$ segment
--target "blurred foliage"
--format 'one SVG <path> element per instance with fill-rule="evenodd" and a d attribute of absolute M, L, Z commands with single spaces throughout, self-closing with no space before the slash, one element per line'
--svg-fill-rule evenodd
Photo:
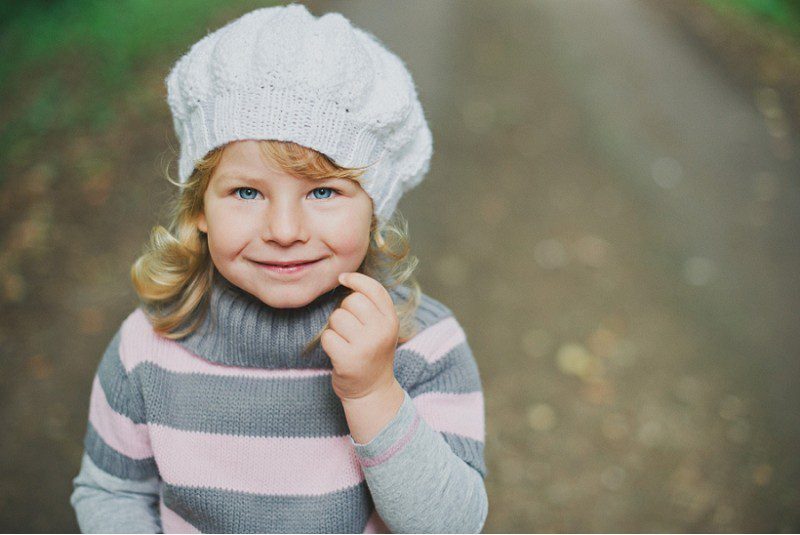
<path fill-rule="evenodd" d="M 708 4 L 720 11 L 727 12 L 735 12 L 746 15 L 758 17 L 784 30 L 796 39 L 800 40 L 800 0 L 703 0 Z"/>
<path fill-rule="evenodd" d="M 38 0 L 34 1 L 4 3 L 0 9 L 0 18 L 3 22 L 0 37 L 0 51 L 6 59 L 0 66 L 0 84 L 4 84 L 9 75 L 38 62 L 46 61 L 61 52 L 69 50 L 87 55 L 86 60 L 101 65 L 104 70 L 103 81 L 120 84 L 125 80 L 120 80 L 139 60 L 166 49 L 174 48 L 187 40 L 187 36 L 202 35 L 205 23 L 223 6 L 244 3 L 215 0 L 171 0 L 167 2 L 152 0 L 116 0 L 112 2 L 101 0 Z M 276 2 L 260 2 L 268 6 Z M 249 2 L 255 8 L 259 3 Z"/>
<path fill-rule="evenodd" d="M 165 69 L 197 40 L 214 29 L 228 17 L 233 18 L 248 10 L 279 3 L 275 1 L 173 0 L 29 0 L 24 2 L 0 2 L 0 54 L 5 59 L 0 64 L 0 100 L 4 105 L 0 111 L 0 143 L 4 146 L 41 146 L 47 133 L 67 133 L 79 128 L 99 133 L 115 119 L 114 105 L 127 95 L 143 90 L 131 86 L 143 70 L 156 66 Z M 0 151 L 0 167 L 12 151 Z"/>

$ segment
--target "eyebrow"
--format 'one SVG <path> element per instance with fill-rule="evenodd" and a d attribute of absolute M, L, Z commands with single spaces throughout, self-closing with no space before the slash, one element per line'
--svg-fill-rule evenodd
<path fill-rule="evenodd" d="M 219 181 L 223 182 L 234 181 L 241 181 L 254 184 L 260 184 L 266 181 L 263 178 L 251 176 L 244 173 L 238 173 L 234 171 L 223 173 L 219 176 Z M 338 181 L 348 183 L 352 182 L 352 180 L 339 177 L 329 177 L 318 179 L 311 179 L 304 177 L 297 177 L 302 181 L 310 183 L 316 183 Z"/>

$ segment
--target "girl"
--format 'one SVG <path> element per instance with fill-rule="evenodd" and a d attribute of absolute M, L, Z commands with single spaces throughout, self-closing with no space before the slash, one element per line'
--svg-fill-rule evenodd
<path fill-rule="evenodd" d="M 484 482 L 484 406 L 478 369 L 462 328 L 447 307 L 421 292 L 411 275 L 417 260 L 409 256 L 405 230 L 390 220 L 401 194 L 420 182 L 429 168 L 432 141 L 411 77 L 401 61 L 376 39 L 335 12 L 316 18 L 299 4 L 254 10 L 198 41 L 167 76 L 168 99 L 180 145 L 178 193 L 170 230 L 155 227 L 149 247 L 132 268 L 133 283 L 143 304 L 125 319 L 102 357 L 92 387 L 84 454 L 71 499 L 82 532 L 480 532 L 489 511 Z"/>

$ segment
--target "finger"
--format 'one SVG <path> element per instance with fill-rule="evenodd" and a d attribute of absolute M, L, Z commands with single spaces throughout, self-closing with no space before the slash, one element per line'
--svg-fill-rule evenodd
<path fill-rule="evenodd" d="M 373 278 L 358 272 L 349 272 L 340 274 L 339 281 L 343 285 L 365 294 L 375 305 L 381 313 L 387 316 L 391 316 L 391 310 L 394 308 L 392 300 L 388 293 L 381 283 Z"/>
<path fill-rule="evenodd" d="M 354 343 L 363 332 L 364 326 L 350 311 L 341 308 L 337 308 L 329 317 L 329 326 L 349 343 Z"/>
<path fill-rule="evenodd" d="M 341 307 L 349 311 L 366 326 L 372 318 L 380 317 L 381 312 L 371 300 L 367 296 L 360 292 L 354 292 L 345 298 L 341 303 Z"/>
<path fill-rule="evenodd" d="M 348 342 L 340 335 L 335 331 L 331 329 L 325 329 L 321 336 L 321 344 L 327 355 L 333 360 L 337 359 L 341 355 L 346 354 L 349 346 Z"/>

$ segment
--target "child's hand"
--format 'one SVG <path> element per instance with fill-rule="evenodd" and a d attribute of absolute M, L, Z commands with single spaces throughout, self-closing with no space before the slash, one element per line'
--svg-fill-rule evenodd
<path fill-rule="evenodd" d="M 330 316 L 329 327 L 322 333 L 321 344 L 333 363 L 332 382 L 334 391 L 341 400 L 357 399 L 377 391 L 390 388 L 395 380 L 393 368 L 395 351 L 399 328 L 399 321 L 390 296 L 381 283 L 370 277 L 357 272 L 341 273 L 338 282 L 354 290 Z"/>

